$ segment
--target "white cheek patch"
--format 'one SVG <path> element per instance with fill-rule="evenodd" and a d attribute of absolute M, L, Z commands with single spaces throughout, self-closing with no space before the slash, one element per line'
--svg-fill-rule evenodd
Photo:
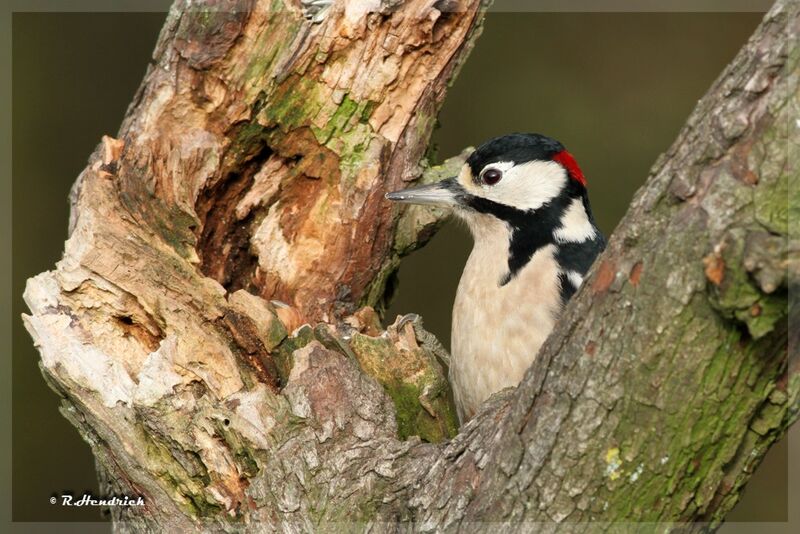
<path fill-rule="evenodd" d="M 496 168 L 503 171 L 503 178 L 494 186 L 481 186 L 481 196 L 493 201 L 523 210 L 536 210 L 557 196 L 566 184 L 567 177 L 563 168 L 558 163 L 550 161 L 531 161 L 517 165 L 510 162 L 500 162 L 487 165 L 487 168 Z"/>
<path fill-rule="evenodd" d="M 554 236 L 558 242 L 582 242 L 595 237 L 596 231 L 589 219 L 582 202 L 580 199 L 574 199 L 565 211 L 561 219 L 559 228 L 555 230 Z"/>

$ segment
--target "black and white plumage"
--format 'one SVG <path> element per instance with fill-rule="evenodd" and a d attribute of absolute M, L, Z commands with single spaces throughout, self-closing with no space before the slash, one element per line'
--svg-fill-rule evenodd
<path fill-rule="evenodd" d="M 459 175 L 436 183 L 387 194 L 388 199 L 399 202 L 449 206 L 468 226 L 475 243 L 460 280 L 453 311 L 450 378 L 458 411 L 462 422 L 472 417 L 481 403 L 493 393 L 506 387 L 517 385 L 552 328 L 565 304 L 580 286 L 587 271 L 605 245 L 605 240 L 595 224 L 589 204 L 585 178 L 574 159 L 557 140 L 538 134 L 513 134 L 490 140 L 470 155 Z"/>

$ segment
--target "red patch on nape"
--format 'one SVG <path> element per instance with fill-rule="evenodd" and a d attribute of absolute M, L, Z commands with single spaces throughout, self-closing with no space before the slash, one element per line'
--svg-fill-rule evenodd
<path fill-rule="evenodd" d="M 562 150 L 554 155 L 551 159 L 562 165 L 567 171 L 570 177 L 580 183 L 585 187 L 587 182 L 585 177 L 573 156 L 567 150 Z"/>

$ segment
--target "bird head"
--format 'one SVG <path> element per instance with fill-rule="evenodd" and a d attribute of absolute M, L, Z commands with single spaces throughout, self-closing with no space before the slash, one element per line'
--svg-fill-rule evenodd
<path fill-rule="evenodd" d="M 565 150 L 560 142 L 540 134 L 512 134 L 489 140 L 474 151 L 465 162 L 458 175 L 435 183 L 388 193 L 386 198 L 395 202 L 444 206 L 453 208 L 455 213 L 469 222 L 480 215 L 489 215 L 513 225 L 517 218 L 532 214 L 551 205 L 559 199 L 567 200 L 585 195 L 586 181 L 583 174 L 571 154 Z"/>
<path fill-rule="evenodd" d="M 549 245 L 555 246 L 560 269 L 583 274 L 604 245 L 604 239 L 594 223 L 588 200 L 585 177 L 572 156 L 558 141 L 540 134 L 511 134 L 490 140 L 474 151 L 465 162 L 458 175 L 435 183 L 389 193 L 385 197 L 396 202 L 450 207 L 469 226 L 476 245 L 486 257 L 496 256 L 500 285 L 505 285 L 525 266 L 537 251 Z M 505 253 L 492 247 L 497 244 L 506 247 Z"/>

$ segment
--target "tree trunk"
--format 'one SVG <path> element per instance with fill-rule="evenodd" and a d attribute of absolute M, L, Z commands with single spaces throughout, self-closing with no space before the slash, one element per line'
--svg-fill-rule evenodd
<path fill-rule="evenodd" d="M 25 296 L 32 314 L 23 318 L 41 353 L 43 375 L 63 398 L 62 411 L 93 448 L 107 492 L 145 496 L 146 507 L 112 509 L 117 530 L 310 529 L 346 521 L 368 526 L 407 520 L 418 530 L 453 528 L 489 521 L 560 523 L 721 521 L 760 460 L 797 415 L 798 378 L 787 358 L 798 340 L 788 338 L 788 289 L 797 285 L 796 245 L 789 237 L 789 153 L 797 144 L 798 20 L 798 4 L 781 0 L 695 110 L 674 145 L 660 158 L 601 257 L 519 387 L 499 393 L 451 440 L 456 431 L 441 347 L 416 319 L 396 323 L 383 332 L 378 319 L 401 255 L 421 245 L 433 232 L 443 213 L 420 208 L 401 210 L 383 201 L 383 194 L 414 179 L 436 180 L 459 166 L 463 154 L 432 170 L 421 163 L 444 91 L 478 35 L 483 12 L 478 0 L 343 2 L 318 12 L 312 3 L 179 1 L 171 9 L 146 76 L 116 139 L 105 137 L 74 186 L 70 236 L 57 269 L 30 279 Z"/>

